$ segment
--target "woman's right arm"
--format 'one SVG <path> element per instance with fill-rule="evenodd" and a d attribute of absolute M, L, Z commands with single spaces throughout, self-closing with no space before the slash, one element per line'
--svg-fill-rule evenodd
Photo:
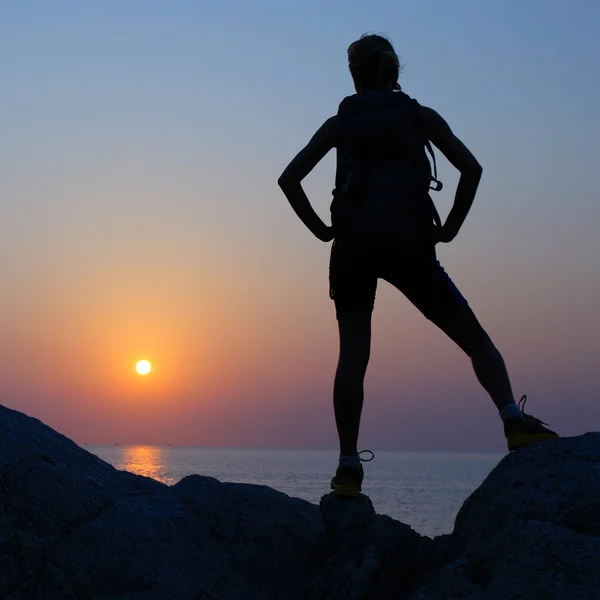
<path fill-rule="evenodd" d="M 442 228 L 440 241 L 449 242 L 454 239 L 464 222 L 473 202 L 483 171 L 482 167 L 474 156 L 462 142 L 456 137 L 447 123 L 437 112 L 429 108 L 421 107 L 421 115 L 427 137 L 444 155 L 449 161 L 461 174 L 454 201 L 453 206 Z"/>

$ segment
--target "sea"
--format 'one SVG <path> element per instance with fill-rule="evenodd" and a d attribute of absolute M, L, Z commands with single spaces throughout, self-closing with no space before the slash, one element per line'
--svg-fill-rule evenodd
<path fill-rule="evenodd" d="M 337 465 L 337 453 L 331 450 L 255 449 L 238 449 L 156 446 L 86 446 L 87 450 L 98 456 L 118 469 L 149 477 L 169 485 L 174 484 L 187 475 L 196 474 L 214 477 L 221 481 L 267 485 L 290 496 L 297 497 L 317 504 L 322 496 L 330 492 L 329 483 Z M 421 534 L 433 537 L 452 532 L 456 515 L 465 500 L 482 482 L 504 455 L 493 453 L 415 453 L 378 451 L 373 461 L 364 464 L 365 472 L 363 492 L 370 497 L 377 513 L 386 514 L 409 525 Z"/>

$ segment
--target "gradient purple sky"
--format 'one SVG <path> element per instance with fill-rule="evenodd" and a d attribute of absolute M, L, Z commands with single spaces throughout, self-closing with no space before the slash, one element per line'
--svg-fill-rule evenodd
<path fill-rule="evenodd" d="M 599 429 L 600 285 L 600 203 L 596 180 L 599 140 L 600 4 L 594 1 L 422 2 L 302 2 L 228 0 L 215 4 L 188 1 L 36 1 L 5 5 L 0 25 L 0 57 L 4 82 L 0 115 L 0 295 L 0 403 L 39 418 L 80 443 L 133 443 L 182 445 L 336 447 L 330 395 L 337 356 L 337 329 L 327 279 L 329 246 L 316 241 L 295 217 L 275 183 L 280 171 L 352 89 L 345 61 L 345 47 L 366 30 L 390 36 L 406 66 L 401 80 L 405 91 L 438 110 L 483 163 L 485 176 L 473 209 L 458 240 L 440 249 L 440 258 L 507 359 L 516 394 L 528 393 L 530 410 L 566 436 Z M 375 311 L 372 361 L 367 378 L 361 447 L 405 450 L 503 450 L 503 435 L 495 408 L 475 380 L 468 360 L 399 294 L 381 282 Z M 317 211 L 327 220 L 335 158 L 330 154 L 305 183 Z M 441 213 L 449 211 L 457 176 L 440 156 L 444 192 L 435 196 Z M 136 358 L 151 359 L 155 370 L 145 379 L 134 374 Z"/>

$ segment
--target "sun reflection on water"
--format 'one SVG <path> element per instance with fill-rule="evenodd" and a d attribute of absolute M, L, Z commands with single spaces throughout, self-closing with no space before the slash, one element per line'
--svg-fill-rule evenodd
<path fill-rule="evenodd" d="M 174 483 L 173 478 L 168 476 L 165 469 L 165 465 L 167 461 L 165 455 L 165 449 L 153 446 L 128 446 L 122 448 L 119 464 L 114 467 L 154 479 L 166 484 L 170 485 Z"/>

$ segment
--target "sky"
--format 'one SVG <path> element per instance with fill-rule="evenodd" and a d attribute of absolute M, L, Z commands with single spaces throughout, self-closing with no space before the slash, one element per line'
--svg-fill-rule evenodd
<path fill-rule="evenodd" d="M 439 258 L 506 359 L 516 396 L 528 394 L 528 410 L 566 436 L 599 429 L 600 323 L 597 310 L 600 287 L 600 208 L 597 175 L 600 152 L 600 71 L 599 4 L 593 0 L 408 1 L 279 1 L 105 0 L 98 2 L 28 0 L 2 3 L 0 23 L 0 297 L 0 403 L 34 416 L 81 444 L 157 444 L 252 447 L 336 448 L 331 394 L 338 349 L 337 326 L 327 280 L 330 245 L 315 240 L 296 217 L 276 184 L 280 172 L 352 90 L 345 48 L 364 32 L 379 32 L 391 38 L 404 66 L 400 81 L 405 91 L 442 115 L 485 167 L 475 204 L 458 238 L 438 250 Z M 386 282 L 380 282 L 373 322 L 372 358 L 367 377 L 360 446 L 388 450 L 494 451 L 506 448 L 498 413 L 473 375 L 469 359 Z M 303 183 L 316 210 L 327 221 L 335 168 L 332 151 Z M 449 212 L 458 175 L 437 152 L 444 191 L 434 197 L 442 216 Z M 154 369 L 144 378 L 133 367 L 141 358 L 150 360 Z"/>

